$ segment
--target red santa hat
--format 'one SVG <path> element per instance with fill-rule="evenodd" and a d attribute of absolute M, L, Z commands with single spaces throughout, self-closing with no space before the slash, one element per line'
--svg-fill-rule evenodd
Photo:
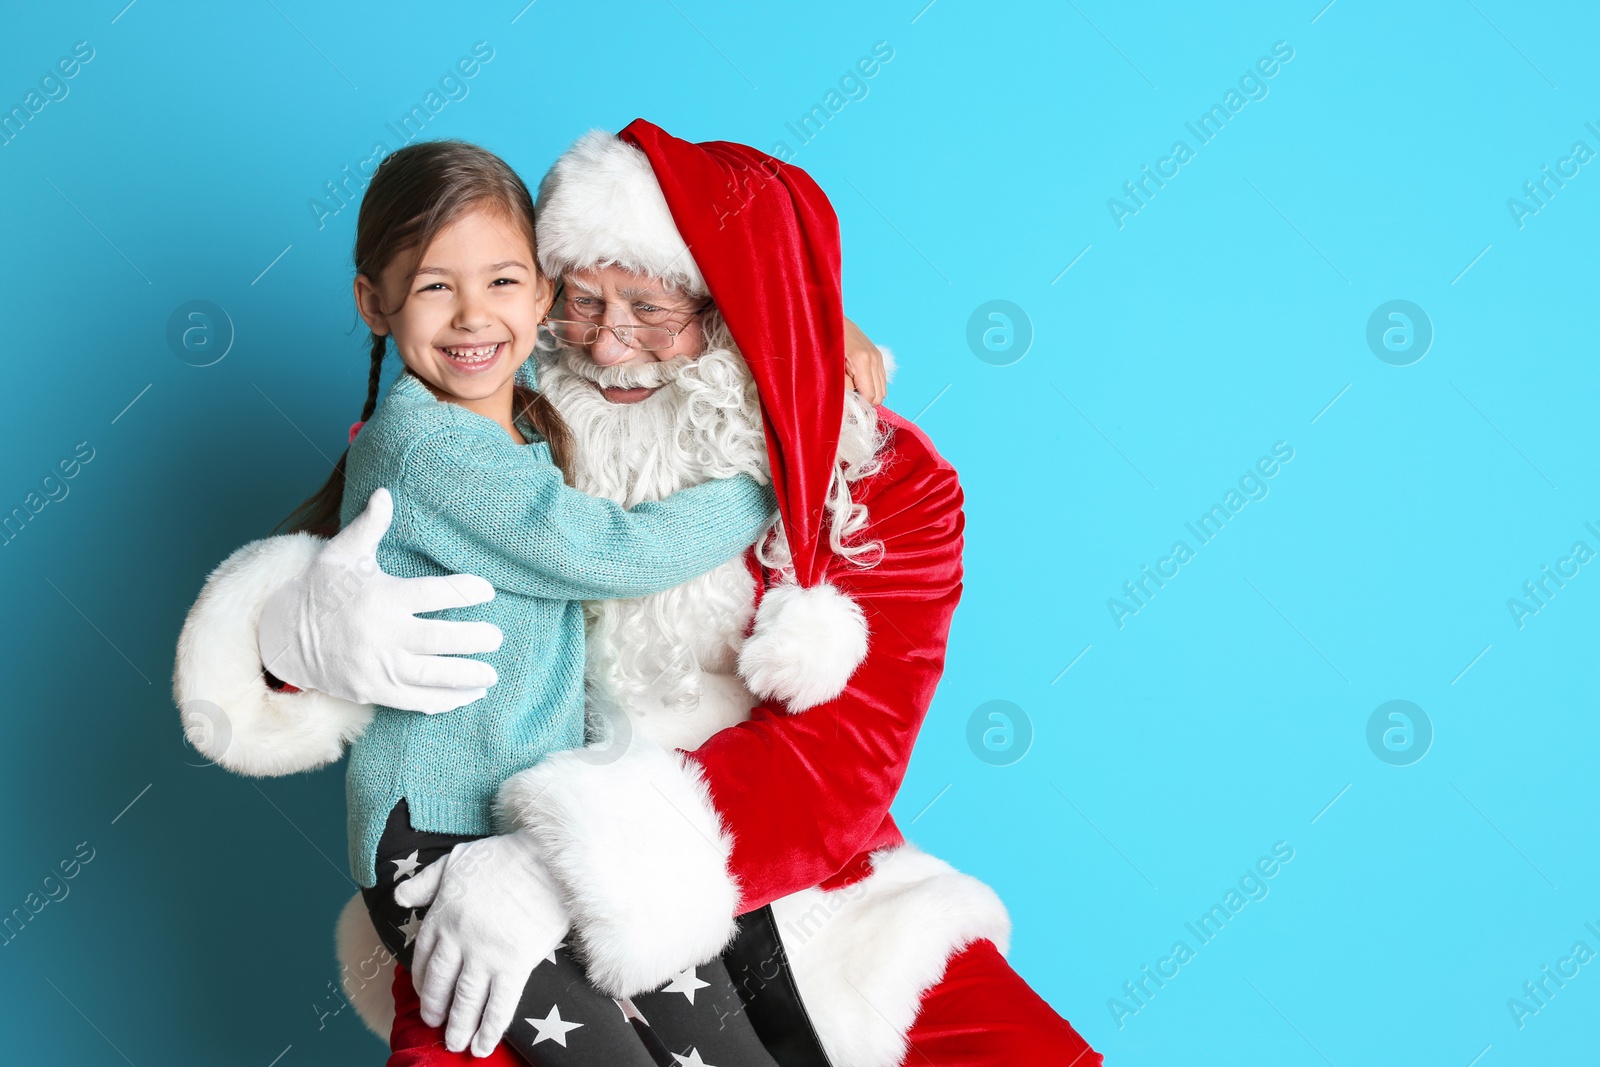
<path fill-rule="evenodd" d="M 551 278 L 572 270 L 614 264 L 713 299 L 757 384 L 775 492 L 792 558 L 795 581 L 766 592 L 740 659 L 741 672 L 756 695 L 781 699 L 794 711 L 836 697 L 866 653 L 867 631 L 860 607 L 823 580 L 830 556 L 826 499 L 836 465 L 846 385 L 839 226 L 830 202 L 809 174 L 748 146 L 727 142 L 689 143 L 642 119 L 615 135 L 596 130 L 580 139 L 560 158 L 541 184 L 536 211 L 539 264 Z"/>

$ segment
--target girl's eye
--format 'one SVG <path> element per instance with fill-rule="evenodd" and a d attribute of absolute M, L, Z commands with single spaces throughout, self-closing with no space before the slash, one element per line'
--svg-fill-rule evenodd
<path fill-rule="evenodd" d="M 491 287 L 499 286 L 503 283 L 509 285 L 517 284 L 517 279 L 509 278 L 500 278 L 491 283 Z"/>
<path fill-rule="evenodd" d="M 434 290 L 441 290 L 447 287 L 442 283 L 434 283 L 423 287 L 417 291 L 420 292 L 426 292 Z"/>

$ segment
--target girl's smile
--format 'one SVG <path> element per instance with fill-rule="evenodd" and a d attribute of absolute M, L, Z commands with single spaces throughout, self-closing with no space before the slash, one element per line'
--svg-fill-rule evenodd
<path fill-rule="evenodd" d="M 481 373 L 491 368 L 507 348 L 507 341 L 485 343 L 436 346 L 438 351 L 466 374 Z"/>

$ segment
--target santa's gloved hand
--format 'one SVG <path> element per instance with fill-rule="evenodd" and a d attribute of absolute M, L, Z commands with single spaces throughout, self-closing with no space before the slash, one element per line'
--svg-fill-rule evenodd
<path fill-rule="evenodd" d="M 570 928 L 569 917 L 535 843 L 526 830 L 457 844 L 450 853 L 394 888 L 394 900 L 404 908 L 430 906 L 417 937 L 412 966 L 424 1022 L 440 1027 L 449 1011 L 444 1040 L 449 1051 L 460 1052 L 470 1044 L 473 1056 L 489 1056 L 510 1025 L 532 969 L 556 950 Z"/>
<path fill-rule="evenodd" d="M 374 491 L 363 513 L 327 543 L 305 571 L 276 590 L 265 603 L 258 630 L 258 644 L 264 666 L 272 675 L 300 689 L 310 689 L 352 701 L 427 713 L 449 711 L 481 698 L 498 677 L 491 665 L 465 656 L 497 650 L 503 638 L 500 629 L 489 622 L 419 619 L 416 614 L 485 603 L 494 597 L 493 587 L 481 577 L 464 574 L 396 579 L 377 565 L 376 550 L 393 517 L 391 493 L 381 488 Z"/>

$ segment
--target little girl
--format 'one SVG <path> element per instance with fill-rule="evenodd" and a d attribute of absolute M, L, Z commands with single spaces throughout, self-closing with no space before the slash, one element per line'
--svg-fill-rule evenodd
<path fill-rule="evenodd" d="M 397 906 L 393 889 L 461 844 L 494 834 L 492 804 L 500 783 L 550 753 L 584 743 L 584 626 L 581 600 L 639 597 L 681 584 L 742 553 L 774 519 L 771 491 L 744 477 L 713 481 L 631 509 L 568 488 L 560 470 L 569 439 L 558 414 L 522 375 L 553 290 L 535 264 L 533 203 L 525 185 L 500 158 L 468 143 L 445 141 L 413 144 L 385 158 L 362 199 L 355 248 L 357 304 L 373 335 L 368 393 L 360 431 L 325 487 L 296 513 L 295 527 L 319 532 L 358 516 L 376 491 L 392 493 L 395 520 L 378 548 L 379 565 L 394 576 L 477 574 L 491 581 L 497 595 L 470 615 L 499 625 L 505 643 L 484 658 L 500 677 L 484 697 L 455 711 L 426 715 L 381 707 L 349 753 L 347 796 L 351 864 L 380 937 L 409 969 L 423 912 Z M 525 988 L 488 990 L 482 1017 L 464 1031 L 453 1013 L 446 1043 L 487 1056 L 501 1035 L 530 1063 L 646 1067 L 662 1060 L 667 1048 L 699 1048 L 706 1062 L 770 1065 L 723 971 L 721 990 L 704 990 L 694 1010 L 631 1011 L 588 987 L 579 965 L 555 941 L 559 926 L 533 960 Z M 516 876 L 549 881 L 527 843 L 506 834 L 499 861 L 516 867 Z M 405 366 L 379 407 L 376 391 L 390 337 Z M 512 943 L 514 922 L 564 924 L 564 914 L 498 917 Z M 449 967 L 424 951 L 424 1017 L 434 971 Z"/>

